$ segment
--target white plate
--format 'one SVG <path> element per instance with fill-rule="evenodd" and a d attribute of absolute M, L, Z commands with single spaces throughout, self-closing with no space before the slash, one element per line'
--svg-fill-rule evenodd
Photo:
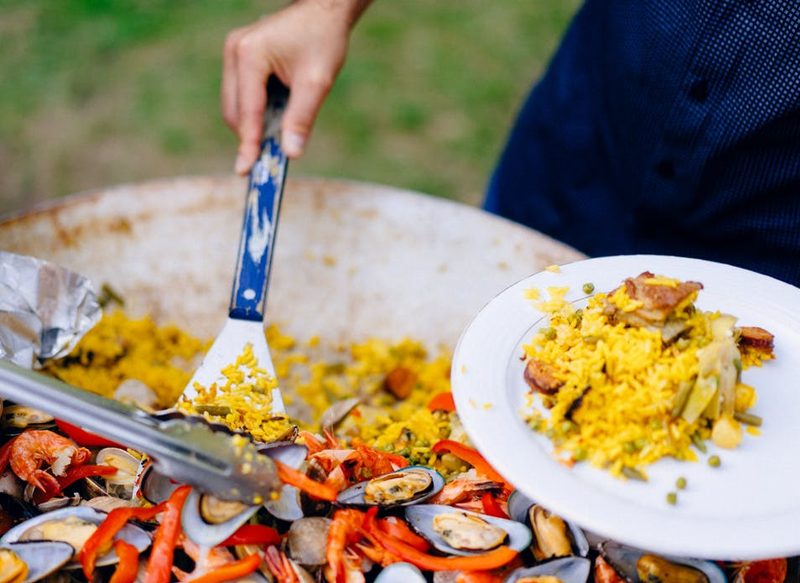
<path fill-rule="evenodd" d="M 470 438 L 492 465 L 525 494 L 553 511 L 602 536 L 660 553 L 719 559 L 751 559 L 800 554 L 800 289 L 772 278 L 722 264 L 682 258 L 644 255 L 598 258 L 562 266 L 559 273 L 543 271 L 509 287 L 482 309 L 462 335 L 454 356 L 452 379 L 456 406 Z M 756 387 L 760 399 L 752 411 L 764 418 L 761 437 L 746 435 L 740 447 L 733 451 L 708 449 L 722 458 L 721 468 L 712 468 L 704 461 L 693 463 L 664 459 L 647 468 L 651 480 L 646 483 L 616 479 L 603 471 L 581 463 L 570 469 L 554 461 L 549 440 L 527 428 L 520 415 L 528 388 L 523 380 L 522 345 L 529 342 L 533 332 L 547 322 L 523 293 L 534 286 L 545 294 L 547 286 L 569 286 L 568 301 L 584 301 L 583 284 L 591 281 L 599 292 L 614 289 L 623 279 L 647 271 L 704 284 L 696 305 L 704 310 L 717 309 L 738 316 L 740 324 L 763 326 L 775 335 L 776 360 L 745 372 L 745 381 Z M 680 475 L 689 481 L 676 506 L 666 504 L 666 496 Z"/>

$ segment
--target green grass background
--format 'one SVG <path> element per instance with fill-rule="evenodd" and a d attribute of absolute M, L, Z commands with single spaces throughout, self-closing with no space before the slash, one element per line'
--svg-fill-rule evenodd
<path fill-rule="evenodd" d="M 218 103 L 222 45 L 226 32 L 280 7 L 284 2 L 245 0 L 0 0 L 0 212 L 19 210 L 43 200 L 86 189 L 164 176 L 231 172 L 236 143 L 220 118 Z M 541 74 L 578 4 L 577 0 L 377 0 L 354 31 L 349 59 L 323 109 L 305 158 L 291 167 L 292 174 L 335 176 L 390 184 L 473 203 L 478 202 L 515 114 L 530 86 Z"/>

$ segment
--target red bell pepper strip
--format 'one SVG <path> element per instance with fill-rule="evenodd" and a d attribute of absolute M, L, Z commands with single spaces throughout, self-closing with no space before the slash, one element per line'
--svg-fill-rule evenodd
<path fill-rule="evenodd" d="M 137 548 L 121 539 L 114 542 L 114 548 L 119 561 L 111 578 L 109 583 L 134 583 L 137 577 L 138 571 L 139 552 Z"/>
<path fill-rule="evenodd" d="M 156 506 L 147 508 L 120 508 L 112 510 L 89 538 L 80 550 L 78 557 L 87 580 L 92 581 L 97 558 L 107 552 L 112 546 L 114 536 L 133 518 L 141 520 L 151 520 L 164 509 L 165 502 Z"/>
<path fill-rule="evenodd" d="M 259 566 L 261 562 L 261 557 L 257 554 L 252 554 L 240 560 L 216 568 L 198 577 L 189 579 L 185 583 L 220 583 L 240 579 L 254 572 Z"/>
<path fill-rule="evenodd" d="M 448 412 L 454 412 L 456 409 L 452 393 L 448 391 L 440 393 L 432 397 L 427 406 L 430 411 L 442 410 Z"/>
<path fill-rule="evenodd" d="M 286 484 L 294 486 L 302 491 L 307 493 L 315 498 L 328 501 L 336 501 L 338 494 L 336 489 L 328 485 L 317 482 L 313 480 L 301 472 L 290 467 L 277 460 L 273 460 L 277 469 L 279 479 Z"/>
<path fill-rule="evenodd" d="M 155 533 L 144 579 L 144 583 L 170 583 L 174 551 L 181 533 L 181 512 L 186 499 L 191 491 L 191 487 L 186 484 L 176 489 L 165 503 L 164 512 L 159 526 Z"/>
<path fill-rule="evenodd" d="M 483 508 L 483 512 L 488 515 L 499 518 L 508 519 L 509 517 L 506 512 L 504 512 L 502 508 L 494 496 L 489 492 L 485 492 L 481 498 L 481 503 Z"/>
<path fill-rule="evenodd" d="M 104 438 L 98 435 L 85 430 L 79 427 L 60 420 L 56 419 L 56 424 L 59 428 L 63 432 L 79 445 L 89 447 L 115 447 L 125 449 L 125 446 Z"/>
<path fill-rule="evenodd" d="M 436 571 L 486 571 L 502 567 L 516 558 L 519 553 L 507 546 L 501 546 L 493 550 L 480 555 L 449 557 L 440 557 L 427 554 L 404 542 L 388 535 L 377 527 L 374 509 L 370 509 L 365 517 L 364 526 L 365 533 L 369 535 L 371 542 L 376 543 L 391 553 L 423 570 Z"/>
<path fill-rule="evenodd" d="M 217 546 L 225 547 L 229 546 L 246 545 L 270 546 L 280 544 L 281 540 L 281 536 L 276 529 L 264 525 L 248 524 L 241 527 L 232 535 Z"/>
<path fill-rule="evenodd" d="M 494 481 L 501 482 L 510 488 L 510 484 L 488 463 L 478 451 L 459 442 L 451 440 L 439 440 L 432 448 L 433 453 L 439 454 L 450 453 L 473 466 L 479 473 Z"/>
<path fill-rule="evenodd" d="M 43 491 L 37 491 L 34 497 L 34 502 L 40 504 L 49 500 L 77 481 L 88 477 L 114 475 L 118 470 L 112 466 L 102 465 L 83 465 L 79 466 L 70 467 L 64 475 L 56 478 L 58 484 L 58 488 L 47 488 Z M 50 482 L 45 482 L 46 487 Z"/>
<path fill-rule="evenodd" d="M 5 443 L 0 449 L 0 474 L 4 473 L 7 468 L 10 461 L 11 448 L 16 438 L 16 436 Z"/>
<path fill-rule="evenodd" d="M 387 517 L 389 518 L 377 520 L 377 525 L 379 529 L 388 535 L 398 539 L 414 547 L 422 552 L 426 552 L 430 549 L 430 545 L 425 539 L 413 532 L 405 522 L 396 517 Z"/>

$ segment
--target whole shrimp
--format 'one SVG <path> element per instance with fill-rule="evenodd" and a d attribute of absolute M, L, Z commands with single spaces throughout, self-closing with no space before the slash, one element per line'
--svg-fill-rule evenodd
<path fill-rule="evenodd" d="M 335 512 L 328 534 L 326 550 L 326 556 L 327 566 L 325 571 L 326 579 L 331 583 L 353 583 L 364 580 L 360 569 L 346 552 L 347 545 L 357 542 L 361 537 L 360 532 L 364 522 L 364 513 L 354 509 L 342 509 Z"/>
<path fill-rule="evenodd" d="M 74 442 L 51 431 L 45 430 L 28 430 L 16 437 L 10 447 L 9 459 L 12 470 L 19 478 L 44 491 L 47 487 L 58 488 L 57 476 L 63 476 L 71 465 L 80 465 L 85 463 L 91 458 L 91 453 L 88 449 L 78 447 Z M 51 468 L 52 475 L 41 468 L 45 463 Z"/>

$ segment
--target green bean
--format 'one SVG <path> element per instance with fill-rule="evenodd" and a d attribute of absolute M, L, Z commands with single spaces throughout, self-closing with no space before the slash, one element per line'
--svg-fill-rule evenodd
<path fill-rule="evenodd" d="M 195 408 L 198 413 L 207 413 L 213 416 L 222 416 L 227 415 L 231 413 L 231 408 L 227 406 L 211 405 L 197 405 Z"/>
<path fill-rule="evenodd" d="M 681 415 L 685 407 L 694 384 L 690 381 L 683 381 L 680 385 L 673 399 L 673 407 L 670 415 L 674 418 L 676 418 Z"/>
<path fill-rule="evenodd" d="M 640 481 L 648 481 L 646 475 L 640 471 L 638 469 L 626 466 L 623 466 L 621 471 L 624 476 L 629 479 Z"/>
<path fill-rule="evenodd" d="M 691 437 L 691 439 L 696 448 L 703 453 L 707 453 L 707 449 L 703 440 L 698 434 L 694 433 Z"/>
<path fill-rule="evenodd" d="M 757 427 L 761 426 L 763 421 L 761 417 L 757 415 L 744 412 L 735 412 L 733 418 L 742 423 L 753 426 Z"/>

